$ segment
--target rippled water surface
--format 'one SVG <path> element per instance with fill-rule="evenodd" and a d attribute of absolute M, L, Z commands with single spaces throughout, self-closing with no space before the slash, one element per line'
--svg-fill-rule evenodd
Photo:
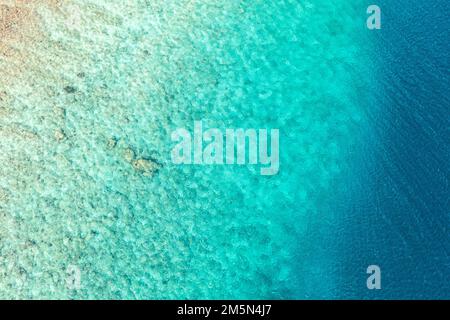
<path fill-rule="evenodd" d="M 422 24 L 417 32 L 403 30 L 397 7 L 391 5 L 381 31 L 368 31 L 365 24 L 367 4 L 363 1 L 228 1 L 191 0 L 165 1 L 101 1 L 77 0 L 59 4 L 55 1 L 38 2 L 0 1 L 3 20 L 13 27 L 1 28 L 0 54 L 0 189 L 0 298 L 200 298 L 318 298 L 430 296 L 432 288 L 449 277 L 443 273 L 449 266 L 448 225 L 448 143 L 443 139 L 448 113 L 448 49 L 440 37 L 428 43 L 430 26 Z M 280 172 L 274 176 L 261 176 L 256 166 L 175 166 L 170 159 L 171 133 L 178 128 L 193 129 L 195 120 L 202 120 L 205 128 L 275 128 L 280 130 Z M 366 291 L 366 269 L 371 263 L 387 267 L 387 292 L 370 294 Z M 437 8 L 449 9 L 442 0 L 434 8 L 424 7 L 430 20 L 444 21 Z M 66 282 L 73 276 L 66 271 L 80 270 L 80 288 L 75 290 Z M 401 266 L 411 271 L 410 263 L 416 264 L 415 279 L 408 282 Z M 408 37 L 415 37 L 419 51 L 410 51 Z M 439 296 L 449 296 L 448 288 L 443 287 Z M 421 261 L 432 251 L 430 263 Z M 423 276 L 426 269 L 435 275 Z M 443 46 L 433 51 L 429 45 Z"/>

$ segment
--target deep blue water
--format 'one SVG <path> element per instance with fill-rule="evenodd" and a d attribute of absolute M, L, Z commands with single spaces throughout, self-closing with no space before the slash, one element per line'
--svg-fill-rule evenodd
<path fill-rule="evenodd" d="M 351 172 L 349 189 L 356 198 L 347 199 L 348 205 L 342 204 L 342 227 L 337 228 L 336 239 L 342 239 L 343 262 L 337 265 L 342 273 L 339 298 L 450 298 L 450 208 L 449 203 L 450 151 L 449 145 L 450 131 L 450 93 L 449 89 L 450 57 L 450 2 L 443 0 L 433 1 L 378 1 L 382 11 L 382 31 L 368 31 L 368 40 L 376 42 L 377 48 L 372 54 L 377 80 L 372 82 L 373 100 L 367 107 L 367 113 L 371 119 L 370 134 L 365 143 L 367 150 L 361 153 L 360 167 Z M 365 285 L 364 267 L 373 264 L 379 265 L 382 273 L 382 290 L 368 291 Z M 359 280 L 360 286 L 354 286 Z"/>

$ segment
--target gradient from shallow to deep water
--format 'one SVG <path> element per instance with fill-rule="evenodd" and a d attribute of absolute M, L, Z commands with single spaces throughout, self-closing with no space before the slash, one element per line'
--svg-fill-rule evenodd
<path fill-rule="evenodd" d="M 0 297 L 31 298 L 315 298 L 380 297 L 364 287 L 368 264 L 380 264 L 388 284 L 381 297 L 421 296 L 429 283 L 439 282 L 448 263 L 448 244 L 440 242 L 448 233 L 448 219 L 439 192 L 444 192 L 445 175 L 424 200 L 437 206 L 427 205 L 438 228 L 420 249 L 413 245 L 428 228 L 426 224 L 403 229 L 398 226 L 410 218 L 411 201 L 400 207 L 384 208 L 394 196 L 377 173 L 383 163 L 396 163 L 397 170 L 384 175 L 396 183 L 415 176 L 401 175 L 408 164 L 404 159 L 393 159 L 386 153 L 392 141 L 386 140 L 393 125 L 386 112 L 399 103 L 384 94 L 397 77 L 386 79 L 385 59 L 388 49 L 380 54 L 379 39 L 397 48 L 386 32 L 396 21 L 387 18 L 382 31 L 368 31 L 365 26 L 367 4 L 363 1 L 183 1 L 100 1 L 78 0 L 62 4 L 19 4 L 31 8 L 39 28 L 39 41 L 33 41 L 29 33 L 20 39 L 5 40 L 12 55 L 3 55 L 0 62 L 6 75 L 0 82 L 0 160 L 10 165 L 0 168 L 0 271 Z M 274 177 L 260 176 L 258 166 L 177 166 L 171 163 L 171 132 L 179 127 L 192 129 L 195 120 L 203 120 L 205 127 L 230 128 L 280 128 L 280 174 Z M 416 261 L 429 248 L 441 245 L 443 250 L 434 252 L 435 275 L 407 282 L 394 262 Z M 67 269 L 77 268 L 82 272 L 79 291 L 67 287 Z M 153 174 L 136 165 L 137 161 L 155 160 L 160 169 Z M 434 100 L 436 115 L 445 111 L 445 105 Z M 444 151 L 436 154 L 436 168 L 441 168 Z M 384 246 L 399 245 L 401 256 Z M 405 146 L 413 138 L 403 129 Z M 393 287 L 391 278 L 398 279 L 401 287 Z M 389 234 L 384 232 L 386 220 L 391 227 Z M 438 144 L 442 131 L 432 141 Z M 439 296 L 449 296 L 445 288 Z M 406 196 L 399 186 L 395 191 Z M 434 177 L 434 171 L 422 171 Z"/>
<path fill-rule="evenodd" d="M 360 154 L 362 166 L 352 172 L 353 182 L 346 185 L 353 196 L 347 199 L 348 207 L 342 211 L 343 226 L 341 236 L 347 244 L 340 260 L 345 266 L 341 286 L 349 289 L 342 297 L 376 299 L 450 299 L 450 216 L 449 206 L 450 148 L 450 98 L 449 94 L 450 80 L 450 33 L 448 13 L 450 9 L 450 2 L 441 0 L 430 2 L 415 0 L 411 1 L 378 1 L 383 13 L 382 31 L 372 33 L 376 49 L 371 53 L 372 66 L 378 77 L 369 90 L 374 98 L 369 110 L 371 132 L 366 142 L 371 150 L 364 149 Z M 365 279 L 361 273 L 368 264 L 378 264 L 382 271 L 382 290 L 368 291 L 365 286 L 354 286 Z"/>

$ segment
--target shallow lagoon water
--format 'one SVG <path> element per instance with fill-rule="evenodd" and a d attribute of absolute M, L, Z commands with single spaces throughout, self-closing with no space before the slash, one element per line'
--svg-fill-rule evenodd
<path fill-rule="evenodd" d="M 170 298 L 333 298 L 353 294 L 343 281 L 360 272 L 344 263 L 341 255 L 351 239 L 338 236 L 346 224 L 349 192 L 360 192 L 348 187 L 363 159 L 361 152 L 370 152 L 371 117 L 374 113 L 371 81 L 377 77 L 371 57 L 373 36 L 365 27 L 365 3 L 361 1 L 206 1 L 95 1 L 81 0 L 54 7 L 52 3 L 30 4 L 39 31 L 35 38 L 7 40 L 17 54 L 0 59 L 5 76 L 1 81 L 3 96 L 0 102 L 0 161 L 5 164 L 0 170 L 1 258 L 0 297 L 29 298 Z M 180 127 L 192 129 L 195 120 L 203 120 L 206 128 L 280 128 L 280 174 L 270 177 L 260 175 L 258 166 L 178 166 L 171 163 L 171 132 Z M 158 171 L 149 175 L 133 167 L 133 161 L 152 159 L 158 164 Z M 80 269 L 80 290 L 67 287 L 67 269 L 73 267 Z"/>

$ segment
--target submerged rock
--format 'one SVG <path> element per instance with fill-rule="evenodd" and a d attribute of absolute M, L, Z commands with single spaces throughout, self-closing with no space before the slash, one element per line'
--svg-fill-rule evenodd
<path fill-rule="evenodd" d="M 7 97 L 7 95 L 6 91 L 0 91 L 0 101 L 5 101 Z"/>
<path fill-rule="evenodd" d="M 109 140 L 108 138 L 107 146 L 110 150 L 111 149 L 115 148 L 117 144 L 117 140 L 114 138 L 110 138 Z"/>
<path fill-rule="evenodd" d="M 135 153 L 131 148 L 127 148 L 124 152 L 124 157 L 127 162 L 132 162 L 135 158 Z"/>
<path fill-rule="evenodd" d="M 133 160 L 132 163 L 133 168 L 145 176 L 152 176 L 159 170 L 160 166 L 156 161 L 150 159 L 140 158 L 142 159 Z"/>
<path fill-rule="evenodd" d="M 66 135 L 62 129 L 57 129 L 54 134 L 56 140 L 59 142 L 65 139 L 66 137 Z"/>
<path fill-rule="evenodd" d="M 157 161 L 151 158 L 145 157 L 141 155 L 136 153 L 134 149 L 125 143 L 122 139 L 117 140 L 116 138 L 110 138 L 107 143 L 107 145 L 110 150 L 115 149 L 119 149 L 122 155 L 123 159 L 131 165 L 135 171 L 147 177 L 151 177 L 161 168 L 161 164 Z"/>
<path fill-rule="evenodd" d="M 72 94 L 76 92 L 78 90 L 75 87 L 71 86 L 67 86 L 65 87 L 64 88 L 65 92 L 69 94 Z"/>

